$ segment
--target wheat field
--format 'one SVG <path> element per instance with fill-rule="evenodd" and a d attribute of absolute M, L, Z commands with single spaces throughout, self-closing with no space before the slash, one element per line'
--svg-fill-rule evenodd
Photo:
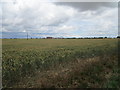
<path fill-rule="evenodd" d="M 60 88 L 111 88 L 117 88 L 119 87 L 118 82 L 118 70 L 119 70 L 117 66 L 118 56 L 118 39 L 27 39 L 29 40 L 23 39 L 2 39 L 2 81 L 3 87 L 10 87 L 15 88 L 13 87 L 32 88 L 42 88 L 46 87 L 51 88 L 49 87 Z"/>

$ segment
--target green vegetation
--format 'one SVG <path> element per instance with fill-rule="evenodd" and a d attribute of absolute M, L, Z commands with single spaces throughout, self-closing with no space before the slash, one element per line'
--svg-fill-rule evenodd
<path fill-rule="evenodd" d="M 69 88 L 70 87 L 75 88 L 82 87 L 86 88 L 91 87 L 98 87 L 102 88 L 103 87 L 118 88 L 118 76 L 117 72 L 113 73 L 117 68 L 118 70 L 117 64 L 118 54 L 117 56 L 118 48 L 118 40 L 116 39 L 32 39 L 28 40 L 24 39 L 3 39 L 3 46 L 2 55 L 3 61 L 2 59 L 3 79 L 3 87 L 65 87 Z"/>

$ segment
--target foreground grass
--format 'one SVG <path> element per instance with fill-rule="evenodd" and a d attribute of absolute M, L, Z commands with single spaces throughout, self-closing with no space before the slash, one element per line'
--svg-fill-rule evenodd
<path fill-rule="evenodd" d="M 71 62 L 65 63 L 61 65 L 58 65 L 58 67 L 49 69 L 50 70 L 42 71 L 42 72 L 40 71 L 36 72 L 36 75 L 31 77 L 23 78 L 18 84 L 14 85 L 14 87 L 31 88 L 119 88 L 118 77 L 118 73 L 116 72 L 114 72 L 114 68 L 117 68 L 117 57 L 113 55 L 109 57 L 107 56 L 97 57 L 86 59 L 82 59 L 80 60 L 78 59 Z M 101 61 L 102 59 L 102 63 Z"/>
<path fill-rule="evenodd" d="M 117 68 L 117 64 L 116 66 L 117 60 L 117 40 L 115 39 L 96 39 L 98 40 L 92 39 L 70 39 L 72 40 L 64 39 L 51 39 L 25 40 L 20 39 L 22 40 L 3 40 L 3 53 L 2 51 L 3 59 L 3 86 L 6 87 L 118 87 L 116 79 L 115 79 L 111 81 L 111 79 L 115 75 L 112 72 L 114 71 L 114 68 Z M 108 75 L 110 78 L 106 78 L 106 77 L 104 73 L 108 73 L 111 75 Z M 117 77 L 117 73 L 114 77 Z M 113 83 L 114 81 L 115 85 Z"/>

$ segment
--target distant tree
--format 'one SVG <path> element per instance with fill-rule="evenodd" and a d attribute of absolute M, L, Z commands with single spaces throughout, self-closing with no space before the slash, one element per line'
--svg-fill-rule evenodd
<path fill-rule="evenodd" d="M 103 39 L 103 37 L 98 37 L 99 39 Z"/>
<path fill-rule="evenodd" d="M 120 36 L 117 36 L 117 38 L 120 38 Z"/>
<path fill-rule="evenodd" d="M 76 37 L 72 37 L 71 39 L 76 39 Z"/>

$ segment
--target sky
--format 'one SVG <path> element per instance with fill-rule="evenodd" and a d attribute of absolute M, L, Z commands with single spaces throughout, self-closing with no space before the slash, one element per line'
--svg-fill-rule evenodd
<path fill-rule="evenodd" d="M 46 1 L 42 2 L 39 0 L 12 0 L 8 1 L 6 0 L 6 2 L 1 2 L 0 5 L 0 29 L 2 33 L 1 33 L 3 38 L 26 38 L 28 32 L 29 39 L 30 37 L 34 38 L 53 37 L 77 37 L 75 38 L 82 37 L 117 37 L 118 35 L 118 3 L 116 2 L 62 2 L 58 0 L 53 0 L 53 2 L 48 1 L 50 0 L 44 0 Z"/>

